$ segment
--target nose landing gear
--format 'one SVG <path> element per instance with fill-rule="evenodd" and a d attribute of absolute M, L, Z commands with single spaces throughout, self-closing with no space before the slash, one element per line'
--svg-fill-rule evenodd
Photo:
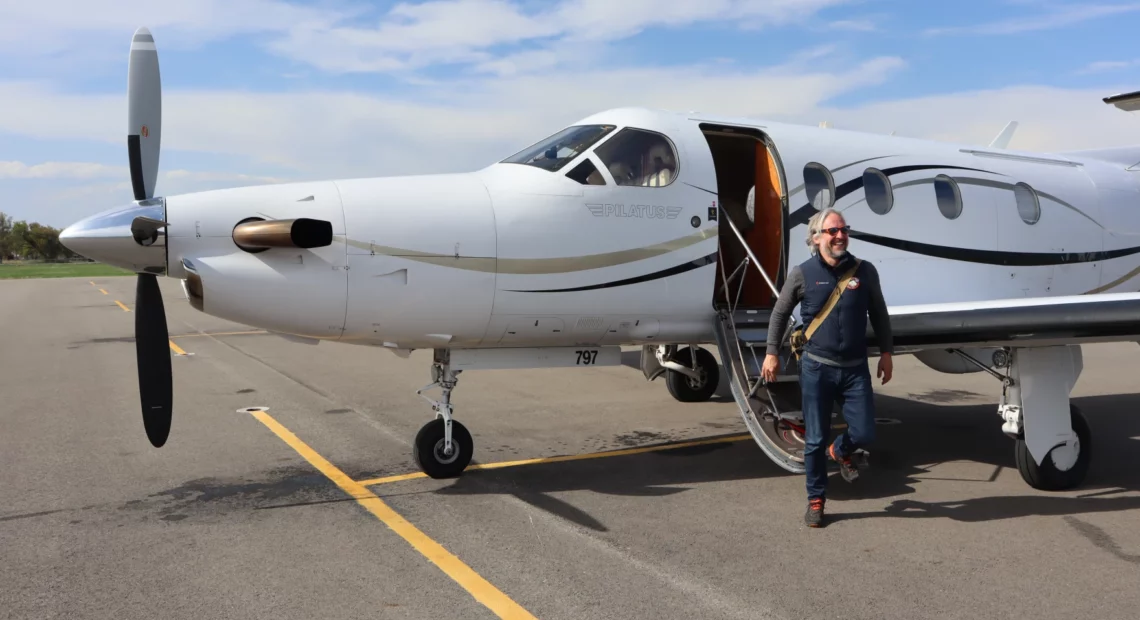
<path fill-rule="evenodd" d="M 457 386 L 459 371 L 452 371 L 450 367 L 450 356 L 448 350 L 435 350 L 432 370 L 433 382 L 416 392 L 431 404 L 436 418 L 424 425 L 417 434 L 413 447 L 413 456 L 422 471 L 430 477 L 438 479 L 458 477 L 470 462 L 473 455 L 473 439 L 468 430 L 452 417 L 453 410 L 450 400 L 451 392 Z M 434 401 L 421 393 L 433 387 L 440 387 L 442 391 L 441 401 Z"/>

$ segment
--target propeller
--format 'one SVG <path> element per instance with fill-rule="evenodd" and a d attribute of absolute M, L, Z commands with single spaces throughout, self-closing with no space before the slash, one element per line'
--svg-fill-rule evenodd
<path fill-rule="evenodd" d="M 172 372 L 168 330 L 162 297 L 156 274 L 142 272 L 137 274 L 135 307 L 135 344 L 141 408 L 147 437 L 154 447 L 163 447 L 169 434 L 172 416 Z M 154 197 L 159 162 L 161 130 L 161 83 L 157 51 L 152 34 L 144 26 L 135 31 L 130 50 L 128 73 L 128 131 L 127 140 L 130 174 L 135 201 L 148 201 Z M 139 216 L 132 224 L 132 231 L 139 244 L 149 245 L 167 222 Z"/>

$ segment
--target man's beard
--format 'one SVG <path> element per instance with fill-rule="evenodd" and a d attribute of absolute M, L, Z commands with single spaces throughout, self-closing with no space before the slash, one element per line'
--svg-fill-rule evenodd
<path fill-rule="evenodd" d="M 828 244 L 821 244 L 820 247 L 822 252 L 830 258 L 839 259 L 846 255 L 847 251 L 846 247 L 840 249 L 834 248 Z"/>

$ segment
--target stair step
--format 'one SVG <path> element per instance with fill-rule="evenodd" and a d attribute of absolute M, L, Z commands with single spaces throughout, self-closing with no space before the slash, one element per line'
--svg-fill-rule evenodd
<path fill-rule="evenodd" d="M 757 324 L 766 326 L 769 322 L 771 313 L 771 308 L 745 308 L 735 310 L 733 314 L 733 322 L 739 328 L 746 325 L 753 325 Z"/>
<path fill-rule="evenodd" d="M 766 344 L 768 333 L 768 329 L 766 325 L 762 327 L 753 327 L 737 326 L 737 333 L 738 339 L 743 343 L 752 346 L 762 346 Z"/>
<path fill-rule="evenodd" d="M 770 385 L 756 385 L 754 379 L 758 377 L 764 359 L 770 314 L 770 308 L 751 308 L 734 311 L 731 316 L 720 314 L 716 323 L 715 333 L 717 344 L 728 372 L 727 379 L 743 420 L 752 436 L 766 455 L 782 468 L 793 473 L 803 473 L 803 443 L 787 438 L 775 417 L 766 414 L 774 409 L 780 416 L 796 417 L 795 398 L 799 393 L 798 370 L 792 360 L 782 360 L 777 382 Z"/>

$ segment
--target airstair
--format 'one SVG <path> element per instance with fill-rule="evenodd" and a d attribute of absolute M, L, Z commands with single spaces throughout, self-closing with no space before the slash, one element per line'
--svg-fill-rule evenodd
<path fill-rule="evenodd" d="M 766 351 L 771 307 L 755 308 L 740 305 L 741 294 L 749 283 L 750 267 L 761 276 L 775 297 L 779 292 L 772 278 L 764 270 L 739 229 L 728 214 L 721 209 L 721 222 L 730 228 L 747 255 L 737 265 L 728 265 L 723 245 L 718 250 L 722 269 L 715 302 L 717 317 L 715 333 L 722 364 L 734 398 L 750 433 L 763 452 L 776 464 L 792 473 L 804 473 L 803 452 L 804 448 L 798 364 L 788 345 L 788 337 L 795 325 L 791 318 L 781 340 L 780 365 L 775 382 L 765 382 L 760 375 Z M 753 277 L 750 285 L 755 286 L 759 284 Z"/>

